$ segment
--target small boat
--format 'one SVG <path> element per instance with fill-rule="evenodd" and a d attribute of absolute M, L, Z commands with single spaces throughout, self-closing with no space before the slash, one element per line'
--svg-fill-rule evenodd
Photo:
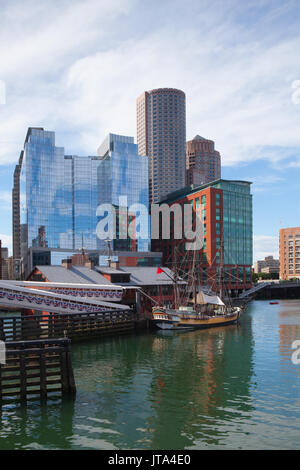
<path fill-rule="evenodd" d="M 269 302 L 270 306 L 271 305 L 279 304 L 279 302 Z"/>

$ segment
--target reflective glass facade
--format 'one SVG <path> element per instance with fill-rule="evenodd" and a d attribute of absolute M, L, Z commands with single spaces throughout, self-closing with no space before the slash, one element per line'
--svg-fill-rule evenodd
<path fill-rule="evenodd" d="M 64 148 L 55 146 L 55 136 L 54 132 L 32 129 L 24 148 L 24 156 L 21 174 L 21 223 L 28 227 L 26 235 L 28 246 L 70 249 L 78 249 L 82 247 L 82 238 L 85 249 L 97 249 L 99 244 L 96 235 L 96 227 L 97 223 L 96 212 L 98 201 L 98 183 L 97 168 L 100 162 L 100 157 L 88 157 L 68 156 L 64 155 Z"/>
<path fill-rule="evenodd" d="M 253 259 L 252 249 L 253 245 L 253 237 L 252 228 L 253 224 L 252 217 L 252 196 L 250 193 L 250 184 L 247 182 L 240 182 L 236 181 L 232 182 L 223 180 L 212 186 L 223 190 L 223 223 L 224 257 L 224 263 L 230 265 L 234 264 L 241 265 L 252 265 Z"/>
<path fill-rule="evenodd" d="M 98 167 L 99 183 L 101 190 L 99 193 L 99 204 L 109 203 L 118 208 L 120 207 L 120 198 L 126 198 L 127 202 L 127 208 L 131 214 L 139 216 L 139 212 L 130 211 L 130 206 L 139 203 L 148 209 L 148 200 L 149 196 L 148 189 L 148 157 L 138 155 L 138 148 L 131 137 L 109 134 L 98 150 L 98 154 L 102 154 L 103 159 Z M 138 251 L 148 251 L 150 243 L 148 232 L 146 238 L 139 238 L 137 247 Z M 137 234 L 139 230 L 138 224 L 136 228 Z"/>
<path fill-rule="evenodd" d="M 133 138 L 129 137 L 109 135 L 104 143 L 109 142 L 106 156 L 94 156 L 82 157 L 64 154 L 64 148 L 55 146 L 55 133 L 32 128 L 26 139 L 20 181 L 21 221 L 27 232 L 23 234 L 24 254 L 27 247 L 55 248 L 76 250 L 82 248 L 82 241 L 85 249 L 91 250 L 108 249 L 96 235 L 96 229 L 99 219 L 96 215 L 98 205 L 105 201 L 117 205 L 119 200 L 119 195 L 127 196 L 129 206 L 134 203 L 148 203 L 148 170 L 147 157 L 140 157 L 137 153 L 137 147 L 133 142 Z M 147 241 L 141 241 L 139 249 L 147 252 L 148 246 Z"/>

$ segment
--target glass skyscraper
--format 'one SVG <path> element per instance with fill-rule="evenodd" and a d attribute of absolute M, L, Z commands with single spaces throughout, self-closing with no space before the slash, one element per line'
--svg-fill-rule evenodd
<path fill-rule="evenodd" d="M 109 203 L 115 207 L 117 212 L 125 208 L 129 210 L 128 214 L 133 217 L 142 215 L 134 209 L 133 205 L 140 204 L 146 209 L 148 208 L 148 200 L 149 196 L 148 187 L 148 158 L 138 154 L 138 147 L 134 142 L 133 137 L 121 136 L 110 133 L 98 149 L 98 154 L 102 159 L 98 169 L 99 178 L 101 190 L 99 193 L 99 204 Z M 137 242 L 137 247 L 138 251 L 148 251 L 150 243 L 149 234 L 149 229 L 145 237 L 139 236 Z M 138 226 L 138 218 L 137 220 L 136 232 L 137 236 L 140 233 L 142 228 Z M 122 240 L 116 240 L 115 248 L 122 246 Z"/>
<path fill-rule="evenodd" d="M 21 195 L 21 224 L 27 224 L 27 243 L 28 247 L 80 249 L 83 244 L 86 249 L 97 249 L 98 243 L 95 230 L 97 223 L 96 211 L 98 203 L 99 184 L 97 174 L 97 169 L 101 161 L 100 157 L 87 157 L 69 156 L 64 154 L 64 147 L 55 147 L 55 133 L 36 129 L 32 129 L 24 147 L 24 154 L 21 175 L 20 191 Z"/>
<path fill-rule="evenodd" d="M 20 177 L 20 204 L 22 235 L 21 245 L 23 258 L 29 247 L 78 250 L 83 247 L 88 250 L 101 250 L 105 247 L 102 240 L 97 239 L 96 228 L 100 218 L 96 215 L 98 206 L 104 202 L 119 205 L 119 196 L 127 196 L 128 205 L 139 203 L 147 205 L 148 201 L 148 166 L 147 157 L 140 157 L 132 137 L 118 136 L 110 134 L 99 148 L 105 150 L 102 155 L 81 157 L 73 155 L 65 155 L 64 148 L 55 146 L 55 133 L 46 131 L 41 128 L 29 128 L 25 142 Z M 147 240 L 142 240 L 138 245 L 138 250 L 146 251 L 149 245 Z"/>

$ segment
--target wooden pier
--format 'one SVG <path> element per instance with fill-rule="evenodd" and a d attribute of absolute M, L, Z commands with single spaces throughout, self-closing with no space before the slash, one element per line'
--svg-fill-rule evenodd
<path fill-rule="evenodd" d="M 64 396 L 75 396 L 76 392 L 71 359 L 70 344 L 70 339 L 56 339 L 25 341 L 10 341 L 5 343 L 6 349 L 6 364 L 0 364 L 0 404 L 17 400 L 23 402 L 36 397 L 46 401 L 49 396 L 57 395 Z"/>
<path fill-rule="evenodd" d="M 8 317 L 0 318 L 0 340 L 5 341 L 15 341 L 66 337 L 72 339 L 72 341 L 83 340 L 114 333 L 118 333 L 127 332 L 134 329 L 134 313 L 130 310 L 119 311 L 117 310 L 111 310 L 106 312 L 92 313 L 76 313 L 62 314 L 54 313 L 27 315 L 22 315 L 19 317 Z"/>
<path fill-rule="evenodd" d="M 76 391 L 72 367 L 70 345 L 71 341 L 86 340 L 105 335 L 117 333 L 125 333 L 134 329 L 135 325 L 134 313 L 130 310 L 111 310 L 106 312 L 80 313 L 52 313 L 4 317 L 0 318 L 0 340 L 5 343 L 6 355 L 6 364 L 0 364 L 0 405 L 4 403 L 19 400 L 23 402 L 35 397 L 45 400 L 54 394 L 64 396 L 75 396 Z"/>

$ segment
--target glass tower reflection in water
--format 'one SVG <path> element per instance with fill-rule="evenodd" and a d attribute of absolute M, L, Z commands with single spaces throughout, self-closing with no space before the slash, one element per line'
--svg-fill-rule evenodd
<path fill-rule="evenodd" d="M 103 242 L 96 237 L 96 229 L 99 219 L 96 214 L 98 205 L 104 202 L 116 203 L 120 195 L 127 195 L 129 204 L 136 203 L 144 203 L 148 197 L 148 177 L 146 157 L 139 157 L 137 153 L 133 138 L 120 136 L 108 137 L 108 141 L 115 146 L 114 152 L 109 155 L 79 157 L 74 155 L 65 155 L 64 148 L 55 146 L 55 133 L 41 129 L 29 128 L 24 147 L 24 156 L 20 180 L 21 221 L 27 232 L 23 236 L 23 248 L 33 247 L 69 249 L 80 249 L 83 243 L 85 249 L 96 250 L 103 248 Z"/>

